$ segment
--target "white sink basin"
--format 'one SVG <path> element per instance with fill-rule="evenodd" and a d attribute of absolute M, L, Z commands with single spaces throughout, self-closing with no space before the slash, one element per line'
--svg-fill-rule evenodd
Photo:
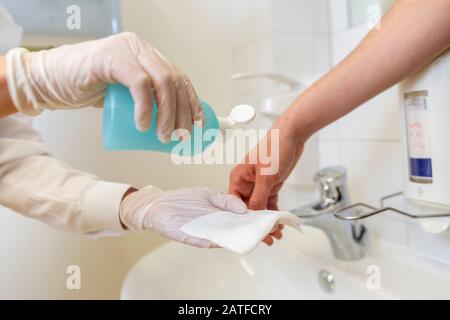
<path fill-rule="evenodd" d="M 304 225 L 302 234 L 285 227 L 284 238 L 271 247 L 262 244 L 251 254 L 244 256 L 231 253 L 223 249 L 199 249 L 172 242 L 166 244 L 144 256 L 130 271 L 124 283 L 121 295 L 122 299 L 383 299 L 450 298 L 450 266 L 429 260 L 403 248 L 383 241 L 372 243 L 365 258 L 361 260 L 348 262 L 336 260 L 333 256 L 326 235 L 319 230 Z M 369 289 L 366 284 L 370 276 L 367 272 L 368 267 L 374 265 L 379 267 L 381 289 Z M 324 270 L 334 275 L 334 292 L 327 292 L 319 283 L 319 270 Z"/>

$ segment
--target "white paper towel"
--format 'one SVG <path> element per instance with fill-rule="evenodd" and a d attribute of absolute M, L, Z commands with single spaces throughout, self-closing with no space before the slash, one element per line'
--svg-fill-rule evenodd
<path fill-rule="evenodd" d="M 199 217 L 184 225 L 180 230 L 188 235 L 208 240 L 226 249 L 242 254 L 250 253 L 264 238 L 268 234 L 269 234 L 278 223 L 290 226 L 300 230 L 301 221 L 298 217 L 291 213 L 282 211 L 262 210 L 257 211 L 249 210 L 247 214 L 237 214 L 225 211 L 215 212 Z"/>

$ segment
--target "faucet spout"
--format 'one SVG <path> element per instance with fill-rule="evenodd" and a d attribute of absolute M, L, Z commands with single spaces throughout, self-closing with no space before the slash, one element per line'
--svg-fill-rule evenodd
<path fill-rule="evenodd" d="M 320 200 L 305 206 L 291 210 L 291 212 L 304 219 L 305 224 L 316 227 L 324 231 L 328 238 L 335 257 L 342 260 L 355 260 L 363 258 L 364 254 L 362 243 L 366 236 L 366 228 L 360 223 L 356 221 L 344 221 L 336 219 L 333 214 L 335 211 L 350 205 L 350 199 L 346 182 L 347 173 L 346 168 L 335 166 L 325 168 L 321 170 L 314 176 L 314 180 L 320 188 Z"/>

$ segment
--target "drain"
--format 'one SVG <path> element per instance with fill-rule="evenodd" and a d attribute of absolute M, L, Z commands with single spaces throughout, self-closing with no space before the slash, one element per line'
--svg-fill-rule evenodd
<path fill-rule="evenodd" d="M 325 292 L 330 293 L 334 292 L 335 286 L 335 279 L 334 275 L 329 272 L 325 270 L 320 270 L 318 276 L 319 284 L 320 286 Z"/>

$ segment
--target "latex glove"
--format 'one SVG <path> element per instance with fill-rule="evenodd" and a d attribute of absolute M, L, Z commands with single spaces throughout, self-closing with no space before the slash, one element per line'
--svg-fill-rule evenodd
<path fill-rule="evenodd" d="M 6 57 L 8 87 L 12 100 L 19 111 L 28 115 L 37 115 L 45 109 L 77 108 L 88 106 L 102 107 L 106 84 L 119 82 L 129 88 L 135 104 L 135 120 L 138 130 L 145 131 L 150 128 L 154 94 L 158 105 L 157 122 L 157 131 L 159 139 L 164 142 L 169 142 L 174 129 L 182 128 L 191 131 L 193 121 L 203 121 L 203 112 L 194 88 L 186 75 L 170 63 L 151 45 L 130 31 L 101 39 L 35 52 L 29 52 L 23 48 L 17 48 L 9 51 Z"/>
<path fill-rule="evenodd" d="M 122 202 L 120 210 L 120 217 L 123 224 L 133 231 L 138 231 L 146 229 L 151 229 L 173 240 L 195 246 L 204 248 L 217 247 L 214 243 L 206 240 L 189 236 L 179 230 L 181 227 L 192 220 L 198 217 L 206 214 L 223 210 L 239 214 L 243 214 L 247 212 L 247 208 L 244 202 L 236 196 L 220 192 L 210 188 L 186 188 L 168 191 L 163 191 L 153 186 L 149 186 L 126 196 Z"/>

